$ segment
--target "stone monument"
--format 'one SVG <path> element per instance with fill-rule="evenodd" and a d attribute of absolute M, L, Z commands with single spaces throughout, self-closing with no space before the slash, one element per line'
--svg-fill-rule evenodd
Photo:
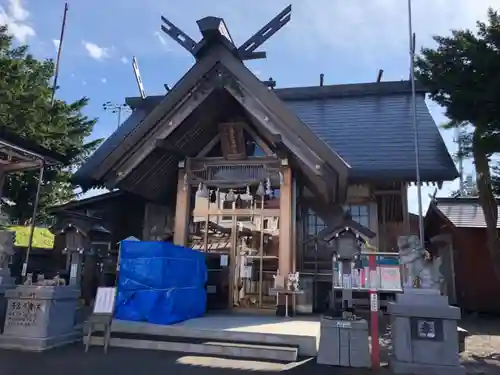
<path fill-rule="evenodd" d="M 78 341 L 82 336 L 81 330 L 76 327 L 77 302 L 81 295 L 80 282 L 80 275 L 83 252 L 82 238 L 86 236 L 75 226 L 65 224 L 62 230 L 66 240 L 66 249 L 70 271 L 70 285 L 66 285 L 66 281 L 58 276 L 51 280 L 47 280 L 43 277 L 39 277 L 39 281 L 35 285 L 32 281 L 32 275 L 28 274 L 25 283 L 9 290 L 5 294 L 7 301 L 7 308 L 3 332 L 0 336 L 0 348 L 17 349 L 31 351 L 40 351 Z"/>
<path fill-rule="evenodd" d="M 11 274 L 10 268 L 9 267 L 14 250 L 14 243 L 15 233 L 10 231 L 2 230 L 0 232 L 0 333 L 2 332 L 5 320 L 7 306 L 5 296 L 6 291 L 15 287 L 15 281 Z"/>
<path fill-rule="evenodd" d="M 434 256 L 422 247 L 417 236 L 403 236 L 398 238 L 398 245 L 401 263 L 408 272 L 409 279 L 404 286 L 404 293 L 397 295 L 397 301 L 388 305 L 388 312 L 391 316 L 392 338 L 393 351 L 390 363 L 392 371 L 397 374 L 414 374 L 419 373 L 460 375 L 465 373 L 465 369 L 460 365 L 457 326 L 457 322 L 460 318 L 460 310 L 456 307 L 449 306 L 447 297 L 441 295 L 440 290 L 443 277 L 440 271 L 441 260 L 438 256 Z"/>
<path fill-rule="evenodd" d="M 81 339 L 81 331 L 75 330 L 75 316 L 77 300 L 81 292 L 72 286 L 61 285 L 62 280 L 57 277 L 53 280 L 42 280 L 39 285 L 27 283 L 23 285 L 18 285 L 15 289 L 11 289 L 6 292 L 7 310 L 3 332 L 0 336 L 0 348 L 17 349 L 31 351 L 41 351 L 73 342 Z"/>

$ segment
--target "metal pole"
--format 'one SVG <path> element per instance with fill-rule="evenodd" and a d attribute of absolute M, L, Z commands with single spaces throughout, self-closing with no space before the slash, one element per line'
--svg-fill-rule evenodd
<path fill-rule="evenodd" d="M 36 216 L 38 211 L 38 207 L 41 190 L 43 179 L 45 164 L 42 162 L 40 169 L 39 177 L 33 210 L 32 218 L 31 222 L 29 239 L 28 246 L 22 270 L 22 277 L 26 277 L 30 253 L 32 249 L 32 245 L 36 223 Z"/>
<path fill-rule="evenodd" d="M 59 44 L 54 75 L 54 81 L 52 93 L 51 104 L 52 108 L 54 106 L 56 90 L 57 90 L 57 84 L 59 72 L 59 68 L 62 49 L 63 42 L 66 23 L 68 8 L 68 3 L 65 3 L 65 5 L 62 24 Z"/>
<path fill-rule="evenodd" d="M 121 105 L 118 109 L 117 124 L 117 129 L 118 129 L 121 123 L 121 117 L 122 107 Z"/>
<path fill-rule="evenodd" d="M 379 338 L 380 334 L 379 325 L 379 307 L 378 288 L 379 286 L 377 282 L 377 263 L 375 254 L 371 254 L 368 256 L 369 262 L 369 277 L 368 275 L 369 282 L 370 312 L 370 321 L 371 355 L 372 369 L 377 370 L 380 368 L 380 345 Z"/>
<path fill-rule="evenodd" d="M 412 27 L 412 8 L 411 0 L 408 0 L 408 26 L 410 50 L 410 74 L 412 97 L 412 119 L 414 131 L 415 159 L 417 192 L 418 198 L 419 230 L 419 235 L 422 248 L 424 245 L 424 225 L 423 220 L 422 197 L 421 187 L 419 145 L 419 137 L 417 121 L 416 98 L 415 72 L 414 69 L 415 47 L 414 37 Z"/>

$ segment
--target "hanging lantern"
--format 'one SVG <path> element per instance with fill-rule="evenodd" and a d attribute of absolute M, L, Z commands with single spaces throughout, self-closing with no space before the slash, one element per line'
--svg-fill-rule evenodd
<path fill-rule="evenodd" d="M 201 192 L 201 195 L 200 196 L 204 198 L 208 198 L 210 194 L 210 193 L 207 187 L 205 186 L 207 185 L 203 185 Z"/>
<path fill-rule="evenodd" d="M 229 192 L 226 194 L 225 201 L 231 202 L 235 200 L 235 194 L 233 190 L 234 189 L 229 189 Z"/>
<path fill-rule="evenodd" d="M 256 193 L 257 195 L 262 197 L 263 196 L 266 194 L 263 183 L 261 182 L 260 182 L 257 189 Z"/>
<path fill-rule="evenodd" d="M 209 196 L 209 192 L 207 188 L 204 184 L 200 183 L 198 186 L 198 188 L 196 194 L 197 197 L 206 198 L 210 197 Z"/>

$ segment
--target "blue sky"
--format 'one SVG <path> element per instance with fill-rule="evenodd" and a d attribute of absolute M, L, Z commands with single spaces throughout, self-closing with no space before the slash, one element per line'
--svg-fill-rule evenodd
<path fill-rule="evenodd" d="M 279 87 L 319 84 L 319 73 L 325 73 L 325 84 L 368 82 L 375 81 L 378 69 L 384 69 L 384 80 L 408 79 L 409 69 L 407 11 L 405 0 L 200 0 L 68 0 L 69 10 L 60 71 L 58 99 L 73 100 L 85 95 L 91 99 L 87 115 L 100 118 L 92 137 L 108 137 L 116 128 L 116 115 L 102 110 L 103 102 L 123 103 L 124 97 L 139 95 L 131 66 L 132 55 L 137 57 L 147 95 L 164 93 L 163 84 L 173 85 L 194 62 L 193 57 L 160 31 L 160 14 L 165 16 L 196 40 L 201 38 L 195 21 L 209 15 L 223 17 L 237 44 L 243 42 L 289 3 L 293 4 L 292 21 L 264 45 L 268 59 L 250 62 L 249 66 L 262 80 L 272 76 Z M 29 43 L 32 52 L 39 58 L 55 58 L 65 0 L 0 0 L 0 24 L 8 24 L 18 43 Z M 417 37 L 417 48 L 433 45 L 431 36 L 447 34 L 451 28 L 474 28 L 476 20 L 485 18 L 488 6 L 500 8 L 500 0 L 413 0 L 413 24 Z M 445 122 L 442 110 L 436 104 L 428 102 L 431 112 L 437 124 Z M 416 188 L 409 188 L 409 207 L 412 212 L 417 212 Z M 454 153 L 453 132 L 441 132 L 450 151 Z M 422 190 L 424 212 L 434 188 L 425 186 Z M 445 185 L 438 195 L 445 196 L 458 185 L 456 181 Z M 465 162 L 466 172 L 472 172 L 472 163 Z"/>

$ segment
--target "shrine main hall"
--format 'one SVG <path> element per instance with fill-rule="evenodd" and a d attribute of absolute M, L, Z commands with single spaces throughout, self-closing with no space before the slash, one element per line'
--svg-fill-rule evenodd
<path fill-rule="evenodd" d="M 313 311 L 323 310 L 332 282 L 332 261 L 329 243 L 333 233 L 350 219 L 356 231 L 381 252 L 396 251 L 396 237 L 414 232 L 408 211 L 407 188 L 417 180 L 412 115 L 412 94 L 410 81 L 382 81 L 353 84 L 327 85 L 323 75 L 309 87 L 280 88 L 273 80 L 262 81 L 244 64 L 247 60 L 265 57 L 265 53 L 255 50 L 288 21 L 282 14 L 239 47 L 235 45 L 221 18 L 207 17 L 197 22 L 203 38 L 196 42 L 164 18 L 163 30 L 196 58 L 196 62 L 176 84 L 163 95 L 125 98 L 132 113 L 75 174 L 74 179 L 82 188 L 106 187 L 113 192 L 74 203 L 72 210 L 107 219 L 105 226 L 111 233 L 112 245 L 132 235 L 142 240 L 160 240 L 171 238 L 175 244 L 205 252 L 209 271 L 207 288 L 209 309 L 276 309 L 276 296 L 270 295 L 274 275 L 299 272 L 305 295 L 304 307 Z M 416 108 L 419 136 L 421 182 L 438 186 L 457 177 L 457 171 L 425 102 L 425 89 L 417 85 Z"/>

